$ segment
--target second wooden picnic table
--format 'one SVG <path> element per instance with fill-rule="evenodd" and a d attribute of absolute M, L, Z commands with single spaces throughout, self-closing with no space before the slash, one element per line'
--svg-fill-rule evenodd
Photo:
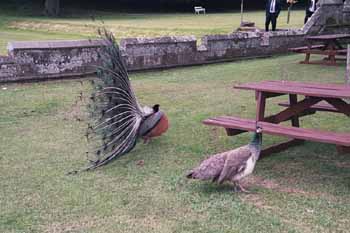
<path fill-rule="evenodd" d="M 345 133 L 322 131 L 319 129 L 308 129 L 300 127 L 299 118 L 304 116 L 313 114 L 319 111 L 326 111 L 344 114 L 349 117 L 350 115 L 350 104 L 343 100 L 345 98 L 350 98 L 350 86 L 335 84 L 304 83 L 300 82 L 281 81 L 264 81 L 260 82 L 236 85 L 235 88 L 255 91 L 256 95 L 256 119 L 246 119 L 230 116 L 213 117 L 203 121 L 204 124 L 224 127 L 230 136 L 249 131 L 254 131 L 257 123 L 263 128 L 263 133 L 288 137 L 293 139 L 288 141 L 268 148 L 262 152 L 266 155 L 275 152 L 281 151 L 291 146 L 299 144 L 304 140 L 308 140 L 334 144 L 336 144 L 339 152 L 348 152 L 350 149 L 350 133 Z M 289 102 L 279 104 L 287 108 L 276 114 L 265 116 L 266 99 L 282 95 L 289 95 Z M 280 123 L 289 120 L 291 121 L 292 126 L 288 126 L 280 125 Z M 298 101 L 298 96 L 304 97 Z"/>
<path fill-rule="evenodd" d="M 330 35 L 307 36 L 306 39 L 305 37 L 307 46 L 303 47 L 293 48 L 288 49 L 293 52 L 301 53 L 305 53 L 305 60 L 299 63 L 308 64 L 318 64 L 333 65 L 337 65 L 336 61 L 338 56 L 346 56 L 347 49 L 342 46 L 342 42 L 346 41 L 346 40 L 350 39 L 350 34 L 332 34 Z M 326 55 L 326 59 L 319 61 L 310 61 L 311 54 Z"/>

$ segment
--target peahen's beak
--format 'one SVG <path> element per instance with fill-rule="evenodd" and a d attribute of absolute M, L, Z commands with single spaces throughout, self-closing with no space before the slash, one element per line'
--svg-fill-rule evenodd
<path fill-rule="evenodd" d="M 186 174 L 186 177 L 190 179 L 194 179 L 193 175 L 193 171 L 192 170 L 190 171 Z"/>

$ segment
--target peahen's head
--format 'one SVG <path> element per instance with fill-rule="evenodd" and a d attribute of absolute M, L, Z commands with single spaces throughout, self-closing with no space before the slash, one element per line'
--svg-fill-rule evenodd
<path fill-rule="evenodd" d="M 256 126 L 256 133 L 261 134 L 262 132 L 262 127 L 258 126 Z"/>
<path fill-rule="evenodd" d="M 257 125 L 256 128 L 256 129 L 251 142 L 250 144 L 252 145 L 261 146 L 262 142 L 262 127 L 261 127 Z"/>

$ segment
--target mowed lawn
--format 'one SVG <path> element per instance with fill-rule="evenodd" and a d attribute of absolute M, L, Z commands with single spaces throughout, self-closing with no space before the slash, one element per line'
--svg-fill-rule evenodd
<path fill-rule="evenodd" d="M 237 12 L 221 13 L 213 13 L 208 9 L 207 15 L 196 15 L 192 13 L 118 13 L 94 11 L 94 12 L 81 11 L 77 10 L 74 14 L 69 14 L 65 15 L 61 18 L 54 18 L 27 16 L 23 13 L 16 14 L 12 11 L 6 11 L 6 9 L 0 9 L 0 54 L 7 54 L 6 46 L 9 41 L 24 40 L 42 40 L 65 39 L 76 39 L 96 37 L 98 27 L 104 26 L 116 34 L 116 38 L 139 37 L 144 37 L 193 35 L 200 39 L 203 35 L 214 34 L 227 34 L 236 30 L 240 23 L 240 14 Z M 303 21 L 305 12 L 302 10 L 293 11 L 290 24 L 286 25 L 287 11 L 282 11 L 278 20 L 278 28 L 299 28 L 303 25 Z M 264 28 L 265 11 L 254 11 L 244 13 L 244 21 L 254 21 L 259 28 Z M 93 21 L 91 16 L 96 20 Z"/>
<path fill-rule="evenodd" d="M 343 83 L 345 66 L 331 67 L 296 64 L 303 56 L 295 55 L 263 59 L 131 74 L 132 84 L 142 105 L 159 103 L 170 119 L 171 126 L 167 134 L 146 145 L 141 143 L 129 154 L 100 169 L 71 176 L 64 174 L 87 164 L 85 154 L 87 146 L 84 136 L 86 127 L 85 102 L 78 102 L 78 96 L 81 91 L 86 99 L 90 93 L 90 82 L 85 79 L 22 84 L 0 85 L 0 233 L 27 232 L 96 232 L 121 233 L 134 232 L 141 233 L 156 232 L 163 233 L 186 232 L 190 233 L 277 232 L 348 232 L 350 225 L 350 155 L 337 155 L 335 145 L 307 142 L 301 146 L 292 148 L 258 162 L 255 172 L 244 184 L 253 192 L 249 194 L 233 193 L 229 183 L 221 186 L 207 182 L 199 182 L 185 179 L 185 173 L 209 155 L 225 151 L 248 143 L 252 135 L 246 134 L 228 138 L 223 130 L 205 126 L 200 122 L 208 117 L 224 114 L 254 118 L 255 114 L 254 92 L 231 89 L 234 84 L 252 81 L 280 79 L 302 81 Z M 302 119 L 301 123 L 304 127 L 349 132 L 350 123 L 347 117 L 330 113 L 318 113 Z M 270 114 L 281 108 L 276 103 L 286 99 L 282 97 L 270 101 L 268 107 Z M 284 139 L 265 135 L 264 142 L 265 146 Z"/>

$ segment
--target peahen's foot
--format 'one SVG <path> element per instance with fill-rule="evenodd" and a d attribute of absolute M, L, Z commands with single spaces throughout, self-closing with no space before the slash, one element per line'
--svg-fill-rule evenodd
<path fill-rule="evenodd" d="M 234 185 L 233 188 L 232 192 L 233 191 L 235 193 L 240 191 L 239 187 L 236 185 Z"/>
<path fill-rule="evenodd" d="M 245 193 L 250 193 L 250 191 L 249 191 L 242 186 L 241 184 L 237 183 L 238 188 L 239 186 L 240 191 L 244 192 Z"/>
<path fill-rule="evenodd" d="M 242 190 L 238 182 L 233 182 L 233 192 L 238 193 L 236 192 L 241 192 Z"/>

